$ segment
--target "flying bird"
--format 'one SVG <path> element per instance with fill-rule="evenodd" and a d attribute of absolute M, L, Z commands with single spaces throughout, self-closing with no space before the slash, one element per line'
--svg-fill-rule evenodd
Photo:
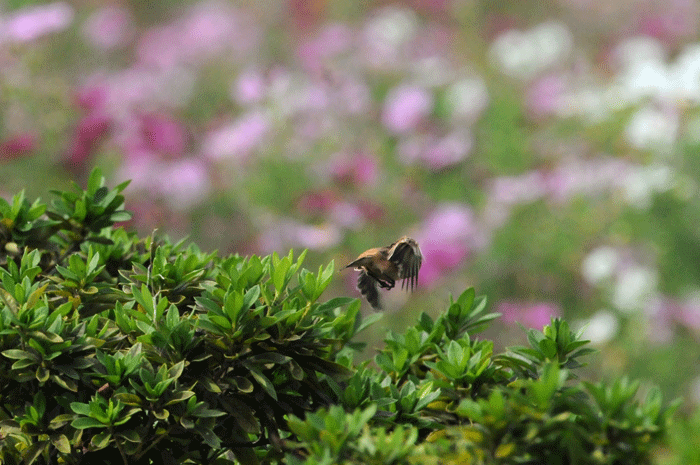
<path fill-rule="evenodd" d="M 355 260 L 344 268 L 352 267 L 360 272 L 357 287 L 374 309 L 381 309 L 378 286 L 388 290 L 392 289 L 395 285 L 396 280 L 402 279 L 402 289 L 414 289 L 417 282 L 418 272 L 422 263 L 422 255 L 418 243 L 408 236 L 404 236 L 397 241 L 386 247 L 374 248 L 365 251 Z"/>

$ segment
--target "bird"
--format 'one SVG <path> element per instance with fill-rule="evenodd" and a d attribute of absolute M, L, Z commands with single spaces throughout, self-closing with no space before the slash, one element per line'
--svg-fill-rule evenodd
<path fill-rule="evenodd" d="M 407 236 L 404 236 L 387 247 L 372 248 L 359 255 L 357 259 L 348 264 L 345 268 L 351 267 L 360 272 L 358 277 L 357 288 L 375 310 L 381 309 L 380 297 L 378 287 L 390 290 L 395 286 L 396 280 L 402 279 L 402 289 L 414 289 L 417 283 L 418 274 L 423 258 L 419 245 L 415 240 Z"/>

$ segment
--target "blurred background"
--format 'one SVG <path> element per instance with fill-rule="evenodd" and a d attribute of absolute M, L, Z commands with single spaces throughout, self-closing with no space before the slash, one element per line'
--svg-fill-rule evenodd
<path fill-rule="evenodd" d="M 406 233 L 419 240 L 425 257 L 417 291 L 411 296 L 396 290 L 383 296 L 387 309 L 382 324 L 362 335 L 371 347 L 379 345 L 386 326 L 401 331 L 423 310 L 434 316 L 445 309 L 450 297 L 473 285 L 503 317 L 484 335 L 496 340 L 498 348 L 525 342 L 521 325 L 540 329 L 553 316 L 562 316 L 586 333 L 601 353 L 592 357 L 587 377 L 604 378 L 625 374 L 662 387 L 668 399 L 683 395 L 686 414 L 700 402 L 700 157 L 700 3 L 693 0 L 547 0 L 543 1 L 431 0 L 384 1 L 309 0 L 267 1 L 52 1 L 6 0 L 0 11 L 0 194 L 7 199 L 24 188 L 30 198 L 50 199 L 49 188 L 67 189 L 71 179 L 81 184 L 94 165 L 102 167 L 112 185 L 130 178 L 126 206 L 136 214 L 128 226 L 148 235 L 155 229 L 176 239 L 187 236 L 205 250 L 245 254 L 310 250 L 305 264 L 311 271 L 333 259 L 338 270 L 366 248 L 387 245 Z M 356 295 L 354 271 L 339 272 L 327 295 Z"/>

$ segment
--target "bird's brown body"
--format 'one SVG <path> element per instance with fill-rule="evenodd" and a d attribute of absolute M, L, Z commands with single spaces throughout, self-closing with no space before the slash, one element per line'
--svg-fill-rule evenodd
<path fill-rule="evenodd" d="M 392 289 L 395 285 L 396 280 L 403 279 L 402 288 L 413 290 L 416 284 L 418 274 L 422 261 L 422 256 L 419 246 L 415 240 L 404 235 L 403 237 L 389 246 L 370 249 L 364 252 L 355 260 L 345 267 L 353 267 L 360 272 L 358 279 L 358 288 L 372 306 L 377 309 L 381 308 L 377 285 L 388 290 Z"/>

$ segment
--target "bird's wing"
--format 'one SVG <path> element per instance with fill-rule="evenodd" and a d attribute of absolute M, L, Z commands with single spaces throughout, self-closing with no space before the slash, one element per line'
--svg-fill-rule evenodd
<path fill-rule="evenodd" d="M 344 267 L 347 268 L 354 267 L 355 269 L 359 269 L 366 265 L 367 261 L 371 260 L 371 258 L 381 249 L 375 248 L 367 250 L 358 256 L 359 257 Z"/>
<path fill-rule="evenodd" d="M 417 282 L 418 273 L 422 263 L 422 254 L 417 242 L 410 238 L 404 237 L 390 246 L 389 259 L 391 262 L 395 263 L 398 269 L 398 278 L 403 279 L 402 288 L 414 290 Z"/>
<path fill-rule="evenodd" d="M 377 281 L 373 278 L 362 268 L 359 274 L 357 288 L 374 309 L 380 309 L 381 307 L 377 285 Z"/>

